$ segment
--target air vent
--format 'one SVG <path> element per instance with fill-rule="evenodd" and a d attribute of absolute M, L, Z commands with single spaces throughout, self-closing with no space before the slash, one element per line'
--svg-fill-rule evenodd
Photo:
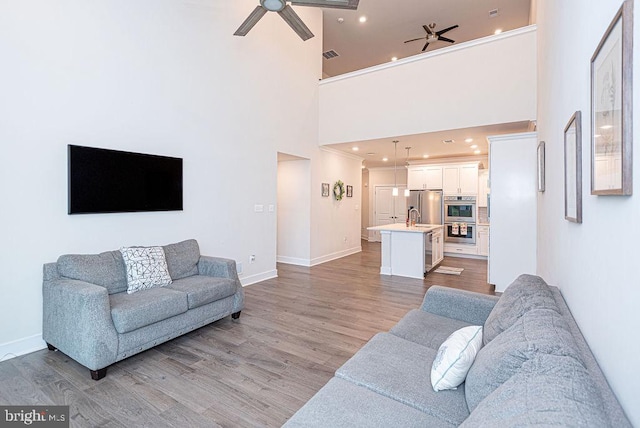
<path fill-rule="evenodd" d="M 334 50 L 328 50 L 322 54 L 325 59 L 329 60 L 339 56 L 339 54 Z"/>
<path fill-rule="evenodd" d="M 455 140 L 451 139 L 448 139 L 441 141 L 445 144 L 451 144 L 455 142 Z"/>
<path fill-rule="evenodd" d="M 489 11 L 489 16 L 490 18 L 494 18 L 498 16 L 499 14 L 499 13 L 498 9 L 494 9 Z"/>

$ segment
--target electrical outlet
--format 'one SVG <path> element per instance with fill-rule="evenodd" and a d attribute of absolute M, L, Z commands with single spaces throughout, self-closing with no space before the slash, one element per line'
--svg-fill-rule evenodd
<path fill-rule="evenodd" d="M 256 256 L 254 255 L 250 255 L 249 258 L 249 263 L 254 263 L 256 259 Z"/>
<path fill-rule="evenodd" d="M 345 236 L 343 240 L 346 244 L 348 240 L 349 239 Z"/>

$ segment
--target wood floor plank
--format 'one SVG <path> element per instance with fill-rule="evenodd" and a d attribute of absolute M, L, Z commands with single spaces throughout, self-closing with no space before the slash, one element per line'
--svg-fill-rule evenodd
<path fill-rule="evenodd" d="M 429 273 L 424 280 L 380 275 L 380 244 L 363 242 L 363 252 L 312 267 L 278 264 L 278 277 L 245 288 L 245 307 L 239 320 L 228 317 L 108 367 L 107 377 L 97 382 L 90 379 L 88 370 L 62 353 L 44 350 L 0 363 L 0 404 L 68 404 L 71 408 L 71 427 L 119 427 L 140 426 L 173 427 L 279 427 L 332 377 L 336 369 L 342 365 L 376 333 L 389 330 L 410 310 L 419 307 L 428 287 L 438 285 L 493 294 L 493 287 L 486 283 L 487 261 L 446 257 L 442 265 L 464 268 L 460 276 Z"/>

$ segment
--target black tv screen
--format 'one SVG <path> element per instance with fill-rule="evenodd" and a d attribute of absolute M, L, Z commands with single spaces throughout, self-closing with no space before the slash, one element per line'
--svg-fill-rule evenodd
<path fill-rule="evenodd" d="M 177 158 L 88 147 L 68 145 L 68 214 L 133 212 L 150 211 L 170 211 L 183 209 L 183 163 L 181 158 Z"/>

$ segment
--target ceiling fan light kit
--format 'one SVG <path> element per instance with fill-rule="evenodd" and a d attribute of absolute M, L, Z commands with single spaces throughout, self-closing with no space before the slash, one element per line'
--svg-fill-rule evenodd
<path fill-rule="evenodd" d="M 297 34 L 304 41 L 314 37 L 314 35 L 292 8 L 285 0 L 260 0 L 260 5 L 256 7 L 235 32 L 234 35 L 239 36 L 245 36 L 267 12 L 277 12 L 281 17 Z M 359 0 L 291 0 L 290 4 L 301 6 L 309 6 L 325 8 L 334 8 L 356 10 L 358 6 Z"/>

